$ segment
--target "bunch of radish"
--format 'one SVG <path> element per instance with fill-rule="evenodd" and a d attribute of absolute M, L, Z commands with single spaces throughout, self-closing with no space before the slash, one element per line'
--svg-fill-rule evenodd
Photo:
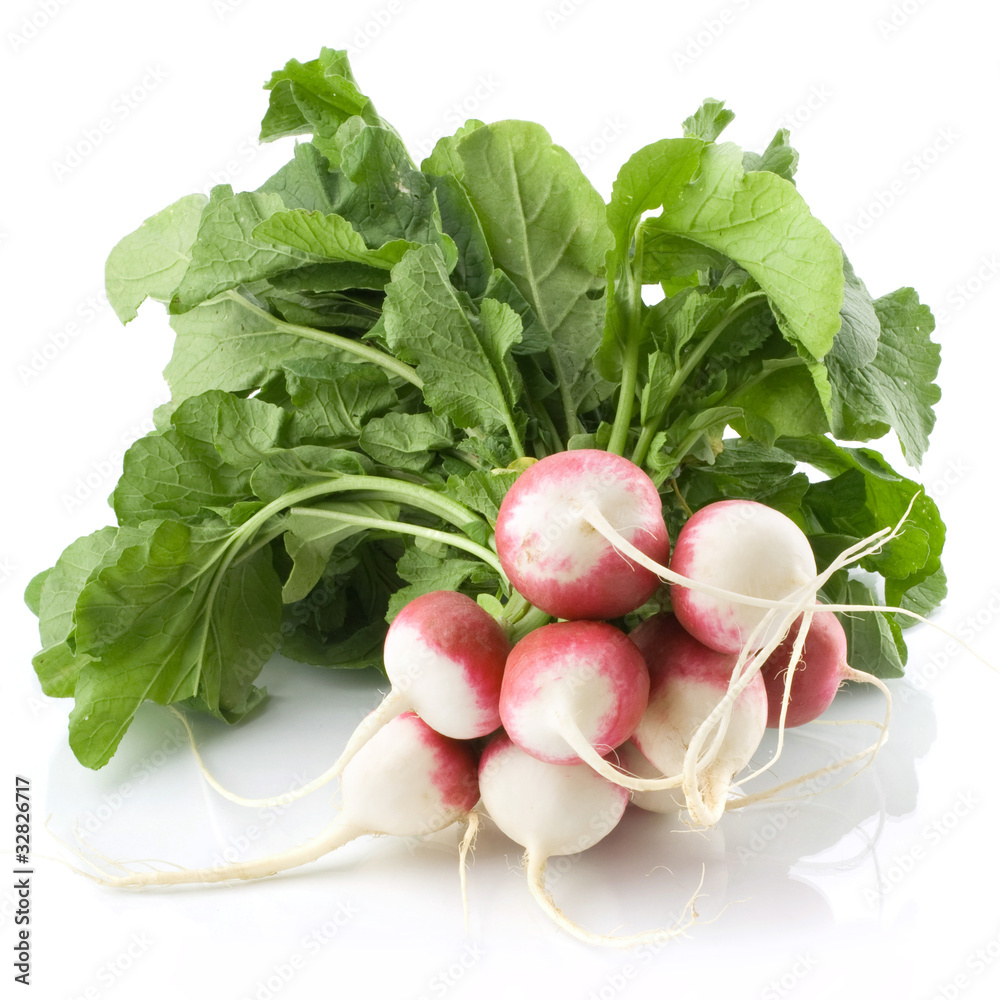
<path fill-rule="evenodd" d="M 523 850 L 531 894 L 558 924 L 587 942 L 628 946 L 681 933 L 695 917 L 692 898 L 686 920 L 672 927 L 624 936 L 589 933 L 560 912 L 544 885 L 547 858 L 584 851 L 615 829 L 631 798 L 638 807 L 680 815 L 690 827 L 711 827 L 734 801 L 729 792 L 760 744 L 766 728 L 801 725 L 823 713 L 844 679 L 877 681 L 848 667 L 844 633 L 835 614 L 816 606 L 816 592 L 830 572 L 818 576 L 809 543 L 790 518 L 755 501 L 719 501 L 691 516 L 671 550 L 657 488 L 637 465 L 607 451 L 584 449 L 551 455 L 529 466 L 512 485 L 499 510 L 495 535 L 498 556 L 514 590 L 554 621 L 534 628 L 512 645 L 509 627 L 463 593 L 434 591 L 409 602 L 391 623 L 383 656 L 391 690 L 378 708 L 364 718 L 329 771 L 280 801 L 309 793 L 336 776 L 342 779 L 343 809 L 327 830 L 300 847 L 272 856 L 216 868 L 133 873 L 99 879 L 120 887 L 257 878 L 312 861 L 363 833 L 418 837 L 461 821 L 468 823 L 462 858 L 474 837 L 480 809 Z M 627 634 L 616 622 L 645 605 L 666 580 L 671 584 L 672 612 L 656 612 Z M 241 798 L 214 784 L 233 801 L 259 806 L 272 800 Z"/>

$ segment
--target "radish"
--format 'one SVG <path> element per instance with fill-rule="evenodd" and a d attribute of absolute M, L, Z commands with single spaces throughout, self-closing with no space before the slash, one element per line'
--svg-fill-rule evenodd
<path fill-rule="evenodd" d="M 217 867 L 130 873 L 126 875 L 88 876 L 104 884 L 117 887 L 162 886 L 255 879 L 306 864 L 363 835 L 421 836 L 441 830 L 458 821 L 467 819 L 478 799 L 477 761 L 469 745 L 439 734 L 411 711 L 395 717 L 364 746 L 342 773 L 343 808 L 337 818 L 320 835 L 293 849 L 252 860 Z"/>
<path fill-rule="evenodd" d="M 650 598 L 660 584 L 656 574 L 620 554 L 584 517 L 589 508 L 598 509 L 623 537 L 656 562 L 666 562 L 670 546 L 658 491 L 645 472 L 624 457 L 597 449 L 583 449 L 551 454 L 528 467 L 513 483 L 500 505 L 495 528 L 496 549 L 503 569 L 518 592 L 535 606 L 555 617 L 566 619 L 611 619 L 633 611 Z"/>
<path fill-rule="evenodd" d="M 636 790 L 632 792 L 631 803 L 642 810 L 667 815 L 677 815 L 684 807 L 683 797 L 675 786 L 651 791 Z M 628 740 L 617 748 L 616 754 L 620 768 L 627 774 L 653 780 L 658 779 L 662 772 L 640 753 L 632 740 Z"/>
<path fill-rule="evenodd" d="M 488 735 L 500 726 L 499 702 L 501 681 L 510 643 L 501 624 L 471 598 L 459 592 L 442 590 L 426 593 L 408 602 L 393 620 L 387 632 L 383 653 L 385 669 L 392 688 L 377 708 L 361 721 L 336 762 L 323 774 L 298 789 L 272 798 L 251 799 L 238 796 L 223 787 L 198 760 L 209 783 L 227 799 L 249 807 L 284 804 L 309 794 L 339 775 L 355 754 L 389 721 L 404 711 L 414 711 L 438 733 L 456 739 L 471 739 Z"/>
<path fill-rule="evenodd" d="M 515 645 L 507 661 L 500 694 L 500 718 L 507 733 L 515 744 L 538 760 L 553 764 L 576 764 L 582 759 L 606 773 L 615 774 L 613 767 L 601 757 L 628 739 L 645 710 L 650 680 L 642 655 L 627 635 L 608 623 L 585 620 L 547 624 L 529 633 Z"/>
<path fill-rule="evenodd" d="M 484 750 L 479 766 L 479 785 L 485 810 L 501 831 L 525 849 L 524 859 L 530 891 L 538 904 L 562 928 L 587 943 L 631 947 L 646 941 L 659 940 L 682 933 L 684 926 L 627 936 L 601 935 L 590 932 L 573 922 L 558 909 L 544 883 L 548 857 L 577 854 L 596 844 L 615 828 L 624 813 L 629 793 L 582 764 L 555 764 L 540 760 L 524 752 L 505 733 L 497 733 Z"/>
<path fill-rule="evenodd" d="M 778 728 L 784 711 L 784 727 L 800 726 L 817 718 L 826 711 L 843 681 L 864 679 L 847 664 L 847 639 L 843 627 L 835 614 L 828 611 L 817 611 L 813 615 L 798 662 L 792 662 L 793 647 L 802 625 L 801 618 L 760 669 L 768 699 L 768 727 Z M 786 699 L 786 679 L 790 673 L 788 695 Z"/>
<path fill-rule="evenodd" d="M 770 507 L 751 500 L 725 500 L 709 504 L 692 515 L 680 531 L 669 568 L 689 580 L 756 598 L 774 601 L 785 601 L 816 579 L 816 563 L 807 537 L 789 517 Z M 674 585 L 670 593 L 673 610 L 683 627 L 705 645 L 724 653 L 739 653 L 764 615 L 763 609 L 721 598 L 698 588 Z M 755 648 L 762 647 L 770 636 L 765 631 L 757 635 Z"/>
<path fill-rule="evenodd" d="M 763 738 L 768 713 L 764 683 L 759 673 L 754 673 L 734 701 L 721 741 L 701 766 L 696 768 L 689 752 L 696 734 L 726 697 L 739 662 L 737 655 L 721 653 L 706 646 L 685 631 L 675 616 L 662 612 L 642 622 L 629 635 L 646 660 L 650 676 L 649 703 L 631 738 L 637 749 L 653 766 L 668 774 L 684 773 L 683 794 L 694 823 L 710 827 L 722 816 L 733 777 L 745 767 Z"/>

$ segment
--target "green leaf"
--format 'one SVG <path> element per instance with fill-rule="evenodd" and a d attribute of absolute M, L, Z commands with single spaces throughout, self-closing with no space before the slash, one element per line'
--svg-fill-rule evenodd
<path fill-rule="evenodd" d="M 377 462 L 392 469 L 403 469 L 414 472 L 424 472 L 434 460 L 433 451 L 452 447 L 454 430 L 448 419 L 432 413 L 411 413 L 392 412 L 379 417 L 374 417 L 365 423 L 359 438 L 359 446 Z"/>
<path fill-rule="evenodd" d="M 408 548 L 397 564 L 397 571 L 408 583 L 390 597 L 386 620 L 391 621 L 407 603 L 426 593 L 438 590 L 460 591 L 467 582 L 495 591 L 497 584 L 496 575 L 490 568 L 475 560 L 440 556 L 414 545 Z"/>
<path fill-rule="evenodd" d="M 318 359 L 293 358 L 283 364 L 287 390 L 294 409 L 286 442 L 288 446 L 321 444 L 339 448 L 356 446 L 365 426 L 369 421 L 386 413 L 397 403 L 397 395 L 384 371 L 370 366 L 346 365 Z"/>
<path fill-rule="evenodd" d="M 792 183 L 773 173 L 758 171 L 744 172 L 740 147 L 728 144 L 702 146 L 697 175 L 682 187 L 678 184 L 688 171 L 680 171 L 673 185 L 665 190 L 663 214 L 643 223 L 643 233 L 680 235 L 722 253 L 743 267 L 767 294 L 782 333 L 815 360 L 825 357 L 841 324 L 839 312 L 843 299 L 842 251 L 828 230 L 813 216 Z"/>
<path fill-rule="evenodd" d="M 351 221 L 370 246 L 380 246 L 390 241 L 404 239 L 413 243 L 443 245 L 441 218 L 433 181 L 415 168 L 398 136 L 388 128 L 365 127 L 344 147 L 340 172 L 334 176 L 335 189 L 333 211 Z M 455 255 L 450 251 L 445 252 L 454 265 Z"/>
<path fill-rule="evenodd" d="M 509 359 L 510 348 L 520 334 L 520 320 L 510 308 L 499 303 L 484 310 L 479 322 L 471 313 L 472 303 L 451 285 L 440 249 L 431 245 L 412 250 L 392 272 L 392 282 L 387 288 L 383 316 L 386 340 L 391 351 L 403 360 L 414 364 L 424 384 L 424 398 L 435 413 L 449 417 L 459 427 L 507 428 L 513 443 L 520 440 L 512 412 L 517 403 L 515 373 Z"/>
<path fill-rule="evenodd" d="M 743 170 L 748 171 L 767 171 L 777 175 L 792 183 L 800 155 L 789 143 L 790 132 L 786 129 L 779 129 L 762 155 L 744 151 L 743 158 Z"/>
<path fill-rule="evenodd" d="M 577 411 L 592 408 L 609 387 L 604 387 L 590 363 L 600 343 L 603 320 L 603 264 L 611 240 L 606 227 L 604 202 L 567 151 L 556 145 L 541 126 L 528 122 L 506 121 L 469 130 L 456 141 L 451 166 L 467 192 L 478 216 L 496 266 L 502 269 L 516 286 L 553 342 L 547 358 L 563 404 L 563 419 L 573 426 Z M 442 166 L 435 150 L 435 168 Z"/>
<path fill-rule="evenodd" d="M 258 193 L 277 195 L 286 208 L 327 214 L 333 211 L 333 191 L 334 179 L 329 162 L 311 142 L 301 142 L 294 147 L 293 158 L 258 188 Z"/>
<path fill-rule="evenodd" d="M 868 611 L 836 613 L 847 636 L 847 661 L 852 668 L 882 678 L 897 678 L 903 676 L 906 650 L 888 617 L 880 612 Z M 860 580 L 849 578 L 842 572 L 835 575 L 820 592 L 823 603 L 873 606 L 879 603 L 875 594 L 869 586 Z"/>
<path fill-rule="evenodd" d="M 255 239 L 278 248 L 293 251 L 303 261 L 339 261 L 370 265 L 388 270 L 401 260 L 406 251 L 416 245 L 405 240 L 395 239 L 371 250 L 361 235 L 348 220 L 338 215 L 327 215 L 299 210 L 277 212 L 255 227 L 252 234 Z"/>
<path fill-rule="evenodd" d="M 735 113 L 724 107 L 724 102 L 709 98 L 704 100 L 695 114 L 689 117 L 682 123 L 685 137 L 697 138 L 709 142 L 714 142 L 725 128 L 735 117 Z"/>
<path fill-rule="evenodd" d="M 256 227 L 276 213 L 285 212 L 285 205 L 277 194 L 249 192 L 234 193 L 229 185 L 218 185 L 212 189 L 210 200 L 202 214 L 197 236 L 191 247 L 189 265 L 171 302 L 172 312 L 183 313 L 220 293 L 301 265 L 304 261 L 302 255 L 287 249 L 274 247 L 254 236 Z"/>
<path fill-rule="evenodd" d="M 322 512 L 337 512 L 396 521 L 399 513 L 398 506 L 379 501 L 329 501 L 312 507 L 292 511 L 284 522 L 286 529 L 283 537 L 286 550 L 293 561 L 292 569 L 282 588 L 282 599 L 286 604 L 305 599 L 322 578 L 334 550 L 348 540 L 364 533 L 368 529 L 352 524 L 332 520 Z"/>
<path fill-rule="evenodd" d="M 827 361 L 836 424 L 834 430 L 840 437 L 863 441 L 882 436 L 891 427 L 896 433 L 907 462 L 914 466 L 919 464 L 926 450 L 935 419 L 933 407 L 940 399 L 940 388 L 935 384 L 940 362 L 940 347 L 929 338 L 935 327 L 929 307 L 921 304 L 914 289 L 902 288 L 869 304 L 863 332 L 845 317 L 845 329 L 853 329 L 852 347 L 863 335 L 865 351 L 849 350 L 839 345 L 844 329 L 838 337 L 837 349 Z M 855 294 L 868 296 L 858 281 L 861 290 Z"/>
<path fill-rule="evenodd" d="M 843 449 L 827 438 L 781 439 L 780 448 L 826 473 L 830 479 L 812 484 L 804 502 L 824 530 L 864 538 L 886 526 L 893 526 L 900 522 L 912 500 L 916 497 L 908 518 L 899 535 L 884 544 L 880 550 L 862 561 L 861 566 L 898 582 L 895 594 L 900 596 L 939 570 L 945 532 L 938 508 L 918 484 L 896 473 L 880 454 L 870 449 Z"/>
<path fill-rule="evenodd" d="M 260 139 L 268 142 L 281 137 L 310 133 L 317 137 L 316 145 L 327 155 L 336 159 L 338 150 L 335 140 L 339 127 L 356 115 L 369 124 L 383 124 L 371 100 L 359 90 L 351 70 L 346 50 L 336 50 L 324 47 L 318 58 L 305 63 L 290 59 L 283 69 L 273 73 L 265 88 L 270 91 L 269 108 L 261 124 Z"/>
<path fill-rule="evenodd" d="M 430 177 L 440 213 L 442 230 L 456 243 L 457 253 L 456 267 L 451 279 L 474 298 L 489 294 L 488 286 L 496 272 L 482 225 L 465 190 L 454 176 L 441 177 Z"/>
<path fill-rule="evenodd" d="M 455 476 L 449 477 L 447 484 L 448 493 L 467 506 L 481 514 L 486 518 L 491 527 L 495 526 L 496 520 L 501 502 L 517 476 L 517 472 L 499 469 L 488 471 L 473 470 L 460 477 Z"/>
<path fill-rule="evenodd" d="M 191 248 L 196 238 L 201 218 L 208 200 L 203 194 L 192 194 L 185 197 L 143 222 L 139 229 L 122 239 L 112 250 L 106 263 L 105 278 L 108 299 L 121 322 L 127 323 L 136 317 L 139 305 L 148 297 L 163 302 L 171 300 L 191 261 Z"/>
<path fill-rule="evenodd" d="M 259 388 L 290 358 L 344 360 L 344 355 L 335 349 L 321 333 L 297 328 L 291 330 L 279 319 L 233 291 L 180 315 L 171 316 L 171 324 L 177 335 L 173 354 L 164 372 L 174 398 L 182 399 L 214 388 L 239 393 Z"/>
<path fill-rule="evenodd" d="M 35 577 L 31 585 L 34 590 L 34 609 L 39 619 L 39 632 L 42 648 L 32 660 L 44 693 L 53 697 L 72 697 L 80 665 L 88 658 L 76 653 L 73 615 L 79 594 L 89 577 L 101 564 L 111 547 L 116 533 L 114 528 L 107 527 L 76 540 L 66 548 L 52 568 Z"/>
<path fill-rule="evenodd" d="M 231 530 L 219 525 L 188 525 L 178 521 L 147 522 L 138 541 L 136 532 L 125 533 L 114 554 L 85 584 L 75 608 L 77 649 L 92 658 L 81 665 L 75 688 L 76 704 L 70 716 L 70 743 L 80 762 L 95 769 L 109 761 L 142 701 L 150 700 L 166 705 L 198 696 L 219 716 L 232 720 L 256 700 L 251 686 L 269 651 L 279 646 L 280 585 L 266 548 L 232 564 L 223 575 L 220 561 Z"/>
<path fill-rule="evenodd" d="M 304 445 L 276 452 L 260 463 L 251 475 L 250 484 L 252 491 L 260 500 L 271 502 L 296 489 L 325 480 L 334 480 L 343 475 L 364 475 L 370 472 L 369 463 L 365 456 L 348 450 L 316 445 Z"/>
<path fill-rule="evenodd" d="M 267 404 L 243 400 L 236 404 L 226 392 L 213 391 L 185 399 L 171 415 L 171 428 L 162 432 L 152 432 L 131 445 L 124 458 L 123 472 L 111 500 L 120 523 L 134 524 L 144 520 L 168 518 L 203 519 L 214 507 L 227 507 L 249 497 L 249 474 L 246 460 L 235 465 L 226 460 L 244 454 L 249 447 L 244 437 L 253 429 L 233 424 L 235 408 L 248 415 L 261 413 Z M 216 446 L 220 409 L 227 406 L 230 415 L 223 419 L 223 437 L 228 427 L 232 440 L 224 443 L 225 458 Z M 271 417 L 273 432 L 278 432 L 283 415 L 278 410 L 276 417 Z"/>

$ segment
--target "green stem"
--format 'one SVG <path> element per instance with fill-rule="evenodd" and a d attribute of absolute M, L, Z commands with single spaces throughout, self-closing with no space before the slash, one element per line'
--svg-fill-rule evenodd
<path fill-rule="evenodd" d="M 467 551 L 494 569 L 504 582 L 507 578 L 495 553 L 481 545 L 464 536 L 406 522 L 356 515 L 314 507 L 294 507 L 289 509 L 290 514 L 311 516 L 343 523 L 415 536 L 443 543 Z"/>
<path fill-rule="evenodd" d="M 667 389 L 663 404 L 655 415 L 644 423 L 637 443 L 632 455 L 632 461 L 639 465 L 644 462 L 653 439 L 660 428 L 670 406 L 687 380 L 704 358 L 720 335 L 738 318 L 751 308 L 759 301 L 766 298 L 766 293 L 762 290 L 758 290 L 741 297 L 727 313 L 696 345 L 686 356 L 682 365 L 674 374 Z"/>
<path fill-rule="evenodd" d="M 423 381 L 412 367 L 400 361 L 395 357 L 361 342 L 326 331 L 287 322 L 278 318 L 256 305 L 233 289 L 222 295 L 238 302 L 240 306 L 266 320 L 277 330 L 307 339 L 318 341 L 336 349 L 346 352 L 379 366 L 388 372 L 419 388 L 423 387 Z"/>
<path fill-rule="evenodd" d="M 638 376 L 639 356 L 642 328 L 642 302 L 641 297 L 642 249 L 641 234 L 636 235 L 636 249 L 630 266 L 626 268 L 623 281 L 626 285 L 628 312 L 624 319 L 624 335 L 625 343 L 621 382 L 616 413 L 607 450 L 618 455 L 624 455 L 634 407 Z"/>

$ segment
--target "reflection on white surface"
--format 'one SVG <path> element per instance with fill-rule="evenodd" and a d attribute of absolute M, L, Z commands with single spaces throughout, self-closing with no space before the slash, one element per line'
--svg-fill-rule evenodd
<path fill-rule="evenodd" d="M 788 942 L 812 940 L 830 925 L 877 921 L 881 873 L 877 848 L 887 823 L 914 811 L 918 790 L 916 761 L 932 746 L 935 724 L 930 698 L 898 683 L 893 735 L 874 763 L 844 784 L 842 771 L 813 783 L 822 792 L 729 812 L 716 829 L 694 832 L 678 820 L 629 807 L 620 827 L 586 854 L 551 860 L 548 883 L 558 905 L 581 924 L 598 932 L 631 932 L 672 924 L 700 882 L 699 923 L 690 938 L 710 947 L 724 942 L 744 947 L 766 928 Z M 144 707 L 114 760 L 99 773 L 83 770 L 64 746 L 55 750 L 49 777 L 51 829 L 66 842 L 78 838 L 109 860 L 160 859 L 153 864 L 207 865 L 238 860 L 282 849 L 316 832 L 335 815 L 334 785 L 292 805 L 245 809 L 211 792 L 200 776 L 179 723 L 165 711 Z M 273 697 L 259 716 L 231 730 L 206 718 L 194 720 L 207 765 L 223 783 L 244 795 L 274 795 L 302 784 L 330 764 L 355 723 L 378 701 L 380 684 L 375 674 L 338 674 L 277 660 L 264 676 Z M 373 921 L 404 926 L 404 910 L 421 905 L 413 893 L 426 889 L 459 919 L 455 829 L 421 840 L 363 840 L 312 866 L 254 885 L 189 890 L 211 905 L 209 893 L 220 892 L 255 903 L 257 894 L 293 894 L 351 872 L 353 886 L 391 887 L 396 896 L 390 911 Z M 526 927 L 555 943 L 526 893 L 516 846 L 488 825 L 479 839 L 469 879 L 474 931 L 515 939 Z M 746 790 L 754 791 L 827 765 L 870 743 L 872 726 L 813 726 L 788 732 L 781 760 Z M 883 708 L 877 691 L 857 688 L 839 698 L 832 713 L 838 718 L 879 718 Z M 764 763 L 774 751 L 772 733 L 754 763 Z M 154 905 L 152 891 L 140 895 L 137 907 Z"/>

